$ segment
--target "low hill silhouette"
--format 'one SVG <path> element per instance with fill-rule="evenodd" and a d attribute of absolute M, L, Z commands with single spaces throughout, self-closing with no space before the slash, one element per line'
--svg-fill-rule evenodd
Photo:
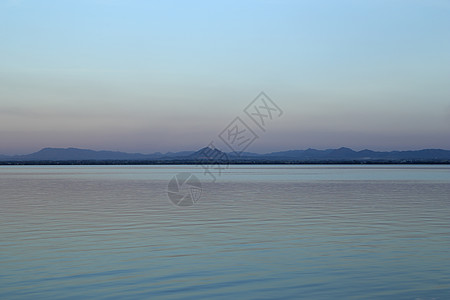
<path fill-rule="evenodd" d="M 68 161 L 78 162 L 89 161 L 102 161 L 111 162 L 115 161 L 132 162 L 140 161 L 147 162 L 157 161 L 162 163 L 166 162 L 170 163 L 177 162 L 192 162 L 209 160 L 210 164 L 218 161 L 234 163 L 238 162 L 243 163 L 265 163 L 269 162 L 274 163 L 293 163 L 297 162 L 314 163 L 351 162 L 355 163 L 362 162 L 436 162 L 450 163 L 450 151 L 441 149 L 427 149 L 411 151 L 377 151 L 367 150 L 355 151 L 349 148 L 344 147 L 336 149 L 319 150 L 315 149 L 281 151 L 264 154 L 259 154 L 246 152 L 241 154 L 231 152 L 226 153 L 216 149 L 206 147 L 196 151 L 169 152 L 164 154 L 159 152 L 150 154 L 130 153 L 115 151 L 98 151 L 86 149 L 70 148 L 45 148 L 37 152 L 26 155 L 18 155 L 12 156 L 0 155 L 0 162 L 53 162 L 57 161 L 61 162 Z"/>

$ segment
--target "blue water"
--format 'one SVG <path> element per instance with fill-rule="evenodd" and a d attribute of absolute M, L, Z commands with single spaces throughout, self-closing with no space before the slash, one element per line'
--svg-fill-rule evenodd
<path fill-rule="evenodd" d="M 450 166 L 231 166 L 220 175 L 214 184 L 197 166 L 22 166 L 0 167 L 0 299 L 137 298 L 197 299 L 201 298 L 250 299 L 450 299 Z M 178 208 L 169 201 L 167 191 L 168 181 L 178 172 L 193 172 L 202 182 L 202 196 L 194 206 Z"/>

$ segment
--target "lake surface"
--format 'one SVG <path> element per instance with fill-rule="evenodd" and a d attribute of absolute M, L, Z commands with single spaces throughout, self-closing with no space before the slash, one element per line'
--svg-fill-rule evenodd
<path fill-rule="evenodd" d="M 141 298 L 194 299 L 205 298 L 250 299 L 450 299 L 450 166 L 287 166 L 283 165 L 259 166 L 239 165 L 222 171 L 215 182 L 196 166 L 0 166 L 0 299 Z M 180 208 L 169 200 L 167 190 L 169 181 L 179 172 L 193 172 L 202 184 L 201 198 L 192 206 Z"/>

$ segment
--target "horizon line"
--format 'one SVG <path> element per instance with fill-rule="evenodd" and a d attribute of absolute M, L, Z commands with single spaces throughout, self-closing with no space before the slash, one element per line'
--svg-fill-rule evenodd
<path fill-rule="evenodd" d="M 280 152 L 299 151 L 316 150 L 321 151 L 332 150 L 347 149 L 351 150 L 355 152 L 370 151 L 375 152 L 401 152 L 416 151 L 433 150 L 437 150 L 450 151 L 450 149 L 440 148 L 426 148 L 402 150 L 374 150 L 367 148 L 360 150 L 355 150 L 352 148 L 344 146 L 333 148 L 312 148 L 312 147 L 301 149 L 292 149 L 264 152 L 242 151 L 243 152 L 231 151 L 224 151 L 219 148 L 215 147 L 215 149 L 227 154 L 234 153 L 248 153 L 262 155 L 276 153 Z M 0 156 L 6 156 L 10 157 L 19 156 L 24 156 L 33 154 L 37 153 L 46 149 L 63 150 L 68 150 L 72 149 L 77 150 L 82 150 L 98 152 L 113 152 L 131 154 L 151 155 L 154 154 L 167 154 L 185 152 L 197 152 L 203 149 L 207 148 L 214 149 L 208 146 L 202 147 L 196 150 L 192 150 L 168 151 L 164 152 L 158 151 L 148 153 L 140 152 L 132 152 L 117 150 L 110 150 L 104 149 L 98 150 L 87 148 L 80 148 L 73 146 L 68 147 L 44 147 L 36 151 L 31 152 L 24 154 L 4 154 L 0 153 Z"/>

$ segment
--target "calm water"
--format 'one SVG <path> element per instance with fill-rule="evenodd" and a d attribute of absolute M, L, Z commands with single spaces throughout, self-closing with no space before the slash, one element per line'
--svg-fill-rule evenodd
<path fill-rule="evenodd" d="M 232 166 L 212 183 L 199 167 L 167 166 L 88 166 L 24 167 L 0 167 L 0 299 L 106 298 L 143 298 L 196 299 L 200 298 L 247 299 L 368 299 L 450 299 L 450 166 Z M 183 208 L 172 205 L 167 196 L 168 181 L 179 172 L 194 172 L 202 182 L 203 196 L 194 206 Z"/>

